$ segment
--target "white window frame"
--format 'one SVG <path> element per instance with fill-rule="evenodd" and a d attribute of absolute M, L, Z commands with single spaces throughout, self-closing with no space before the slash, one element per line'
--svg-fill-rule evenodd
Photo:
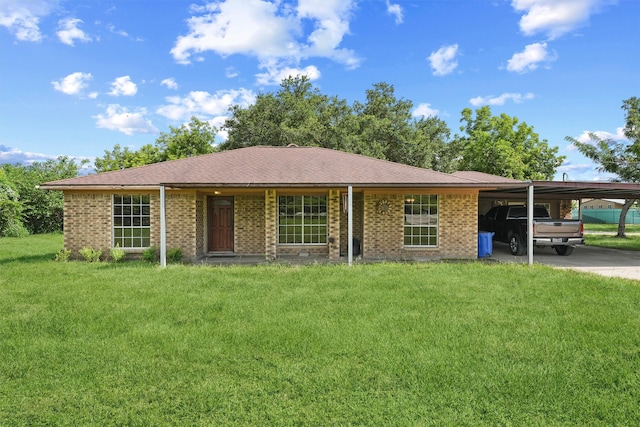
<path fill-rule="evenodd" d="M 439 246 L 439 198 L 437 194 L 409 194 L 404 196 L 404 218 L 403 237 L 404 247 L 411 248 L 435 248 Z"/>
<path fill-rule="evenodd" d="M 278 225 L 277 232 L 279 245 L 294 245 L 292 246 L 309 245 L 320 246 L 327 245 L 328 239 L 328 199 L 326 195 L 298 195 L 292 196 L 282 195 L 278 197 Z M 300 221 L 300 223 L 288 224 L 283 224 L 283 219 L 293 220 L 295 222 Z M 313 199 L 324 199 L 324 205 L 320 204 L 313 204 Z M 282 205 L 283 200 L 287 203 L 293 203 L 293 207 L 288 208 Z M 324 223 L 313 222 L 324 218 Z M 289 228 L 293 228 L 293 233 L 288 232 Z M 322 206 L 324 206 L 324 211 L 321 210 Z"/>
<path fill-rule="evenodd" d="M 151 219 L 150 194 L 112 194 L 112 247 L 118 246 L 123 249 L 132 250 L 139 250 L 151 247 Z M 133 245 L 136 241 L 140 245 Z"/>

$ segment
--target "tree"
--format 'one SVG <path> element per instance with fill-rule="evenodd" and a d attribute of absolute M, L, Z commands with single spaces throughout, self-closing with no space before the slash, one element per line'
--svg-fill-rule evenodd
<path fill-rule="evenodd" d="M 223 150 L 259 145 L 282 146 L 293 144 L 300 146 L 316 146 L 365 155 L 420 167 L 443 170 L 451 167 L 453 157 L 446 142 L 449 137 L 449 130 L 444 122 L 436 118 L 414 119 L 411 114 L 412 101 L 396 98 L 393 86 L 385 83 L 375 84 L 372 89 L 366 91 L 366 103 L 355 102 L 351 107 L 345 100 L 325 95 L 315 88 L 305 75 L 285 79 L 276 93 L 259 94 L 254 104 L 248 107 L 234 106 L 230 108 L 230 116 L 222 127 L 228 131 L 228 140 L 219 146 Z"/>
<path fill-rule="evenodd" d="M 22 223 L 22 206 L 19 201 L 19 193 L 13 189 L 10 184 L 3 169 L 0 169 L 0 237 L 18 237 L 29 234 Z"/>
<path fill-rule="evenodd" d="M 215 152 L 214 146 L 217 129 L 205 121 L 192 117 L 190 123 L 177 128 L 170 126 L 170 133 L 162 132 L 156 140 L 155 145 L 147 144 L 136 151 L 132 151 L 128 147 L 122 148 L 119 144 L 115 145 L 112 151 L 104 151 L 104 156 L 95 160 L 94 165 L 97 172 L 116 170 L 139 166 Z"/>
<path fill-rule="evenodd" d="M 454 141 L 450 141 L 450 130 L 444 120 L 432 116 L 425 118 L 421 118 L 414 123 L 417 130 L 419 139 L 416 144 L 416 149 L 413 155 L 416 160 L 416 165 L 442 172 L 449 173 L 458 170 L 458 164 L 460 152 L 459 148 Z"/>
<path fill-rule="evenodd" d="M 156 144 L 159 154 L 157 158 L 161 161 L 171 160 L 212 153 L 216 150 L 214 146 L 217 129 L 208 122 L 202 121 L 195 117 L 191 117 L 190 123 L 177 128 L 170 126 L 170 132 L 166 133 L 162 132 L 156 140 Z M 152 160 L 154 151 L 148 148 L 141 153 L 143 157 L 146 152 Z"/>
<path fill-rule="evenodd" d="M 435 117 L 415 119 L 412 114 L 413 103 L 409 100 L 396 98 L 393 86 L 383 82 L 374 84 L 372 89 L 366 90 L 366 104 L 357 102 L 353 105 L 359 126 L 358 132 L 359 153 L 413 166 L 444 171 L 451 170 L 454 156 L 447 141 L 450 135 L 450 131 L 445 122 Z"/>
<path fill-rule="evenodd" d="M 328 148 L 341 147 L 348 151 L 349 147 L 347 131 L 352 115 L 346 101 L 324 95 L 314 87 L 307 76 L 284 78 L 277 93 L 262 93 L 257 95 L 255 104 L 246 107 L 235 105 L 229 108 L 230 116 L 222 127 L 228 131 L 228 139 L 219 146 L 223 150 L 260 145 L 277 146 L 286 146 L 292 144 L 300 146 L 318 146 Z"/>
<path fill-rule="evenodd" d="M 475 118 L 471 109 L 466 108 L 462 112 L 462 117 L 460 121 L 465 124 L 459 128 L 467 134 L 462 136 L 456 134 L 454 145 L 460 146 L 461 156 L 458 167 L 462 170 L 473 170 L 520 180 L 537 180 L 552 179 L 556 170 L 562 163 L 565 157 L 557 155 L 559 147 L 550 147 L 546 140 L 540 140 L 538 134 L 534 132 L 533 128 L 515 117 L 511 117 L 503 113 L 499 116 L 493 116 L 489 106 L 484 106 L 475 111 Z"/>
<path fill-rule="evenodd" d="M 631 182 L 636 183 L 640 182 L 640 98 L 632 97 L 623 101 L 621 108 L 625 111 L 625 126 L 623 131 L 628 142 L 616 141 L 610 138 L 602 138 L 595 133 L 589 132 L 589 142 L 581 142 L 574 138 L 567 136 L 565 139 L 573 144 L 584 155 L 598 164 L 597 170 L 615 175 L 614 181 L 621 182 Z M 617 237 L 626 238 L 625 226 L 627 212 L 637 199 L 626 199 L 619 218 Z"/>
<path fill-rule="evenodd" d="M 63 231 L 63 196 L 61 192 L 55 191 L 45 191 L 40 189 L 39 185 L 46 182 L 78 176 L 80 169 L 87 161 L 83 161 L 79 164 L 67 157 L 62 156 L 54 160 L 48 160 L 44 162 L 36 162 L 30 165 L 3 165 L 2 169 L 9 187 L 17 194 L 17 199 L 12 199 L 20 204 L 19 212 L 15 211 L 14 219 L 19 221 L 28 233 L 35 234 Z"/>
<path fill-rule="evenodd" d="M 128 168 L 157 162 L 159 155 L 157 152 L 154 156 L 147 157 L 143 157 L 144 161 L 139 161 L 139 151 L 147 152 L 145 150 L 151 151 L 156 148 L 147 144 L 138 151 L 132 151 L 127 147 L 123 148 L 118 144 L 116 144 L 111 152 L 105 150 L 103 158 L 96 158 L 94 162 L 94 166 L 97 172 L 101 172 Z M 148 163 L 144 162 L 148 160 Z"/>

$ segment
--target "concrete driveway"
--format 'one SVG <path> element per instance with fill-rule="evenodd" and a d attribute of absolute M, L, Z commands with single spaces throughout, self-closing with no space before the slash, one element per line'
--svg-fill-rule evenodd
<path fill-rule="evenodd" d="M 558 256 L 553 248 L 534 248 L 534 263 L 544 264 L 560 268 L 566 268 L 579 271 L 595 273 L 606 276 L 626 278 L 640 281 L 640 251 L 632 251 L 603 248 L 592 246 L 577 246 L 571 256 Z M 493 255 L 489 258 L 507 262 L 528 263 L 527 255 L 519 257 L 511 255 L 507 244 L 493 241 Z"/>

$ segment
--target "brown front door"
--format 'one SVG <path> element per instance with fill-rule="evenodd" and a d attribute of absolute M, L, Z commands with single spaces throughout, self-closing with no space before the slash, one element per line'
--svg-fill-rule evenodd
<path fill-rule="evenodd" d="M 233 206 L 233 197 L 209 197 L 208 202 L 208 245 L 209 251 L 218 252 L 232 252 L 234 248 Z"/>

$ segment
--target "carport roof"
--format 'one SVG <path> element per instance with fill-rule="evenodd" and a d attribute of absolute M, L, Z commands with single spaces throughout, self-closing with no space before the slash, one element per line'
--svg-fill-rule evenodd
<path fill-rule="evenodd" d="M 640 199 L 640 183 L 601 182 L 581 181 L 532 181 L 535 197 L 543 197 L 549 199 L 570 199 L 574 200 L 592 198 L 609 198 L 632 199 Z M 502 187 L 495 190 L 485 191 L 481 191 L 480 197 L 505 198 L 522 198 L 527 196 L 527 189 L 529 182 L 527 185 L 520 187 Z"/>

